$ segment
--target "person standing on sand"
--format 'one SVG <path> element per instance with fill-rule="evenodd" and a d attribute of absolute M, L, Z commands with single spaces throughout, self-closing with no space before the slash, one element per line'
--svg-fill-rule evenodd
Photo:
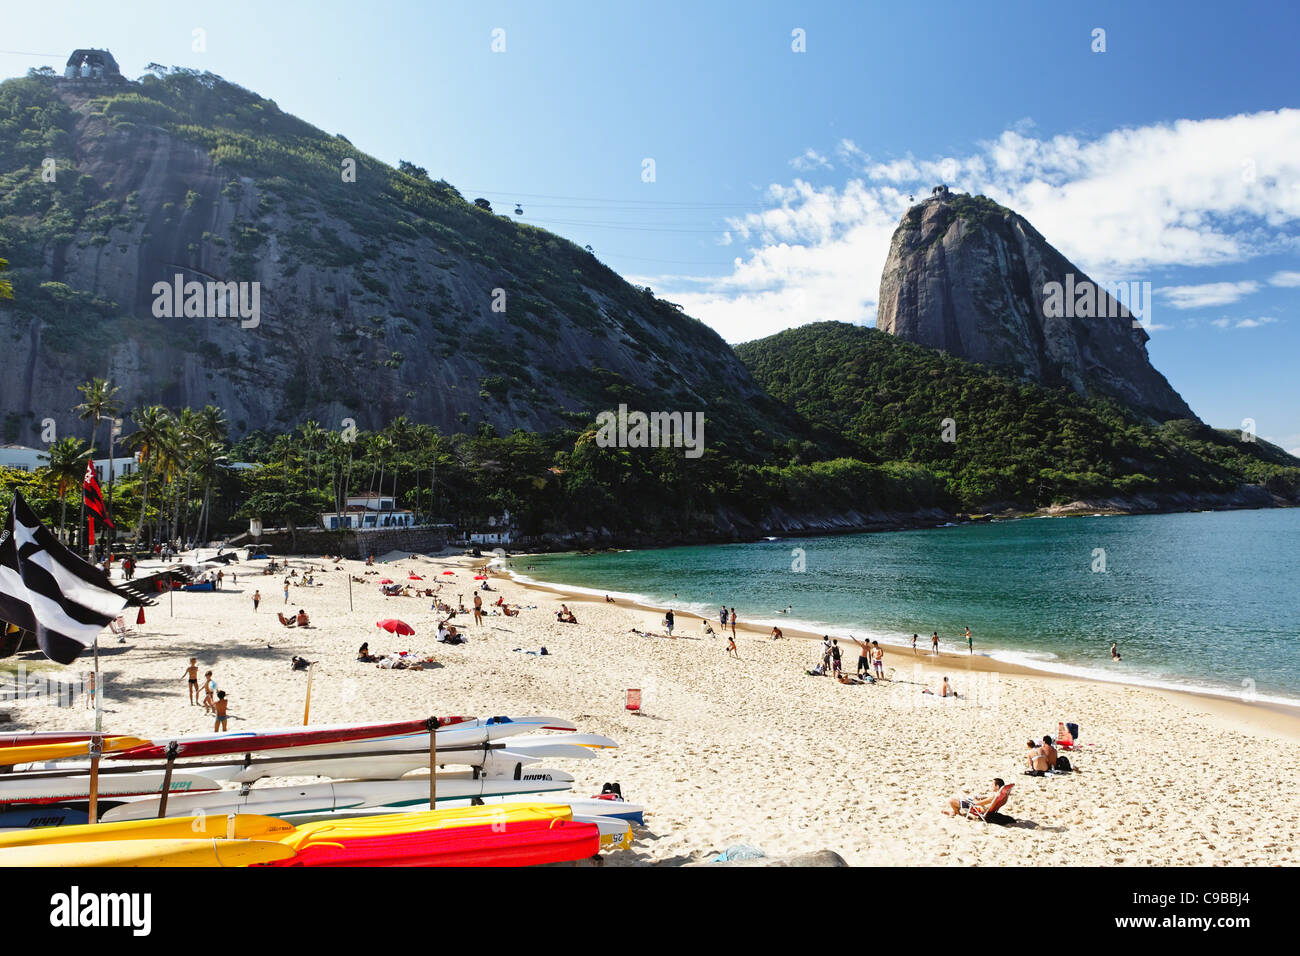
<path fill-rule="evenodd" d="M 203 706 L 206 713 L 213 711 L 215 706 L 215 695 L 217 692 L 215 681 L 213 677 L 213 672 L 210 670 L 205 673 L 205 697 L 203 702 Z"/>
<path fill-rule="evenodd" d="M 199 703 L 198 670 L 197 659 L 192 657 L 189 661 L 189 665 L 185 671 L 188 681 L 190 705 L 195 705 Z"/>
<path fill-rule="evenodd" d="M 832 671 L 835 676 L 841 674 L 842 658 L 842 651 L 838 644 L 838 640 L 836 638 L 832 643 L 831 655 L 832 659 Z"/>
<path fill-rule="evenodd" d="M 938 656 L 939 650 L 939 639 L 936 630 L 932 635 L 932 653 L 936 656 Z"/>
<path fill-rule="evenodd" d="M 214 732 L 223 732 L 228 730 L 227 719 L 227 713 L 228 703 L 227 696 L 225 691 L 219 691 L 217 697 L 214 709 L 215 720 L 214 721 Z"/>
<path fill-rule="evenodd" d="M 290 584 L 290 580 L 287 576 L 284 581 L 283 587 L 284 603 L 287 605 L 289 597 Z"/>
<path fill-rule="evenodd" d="M 857 662 L 857 676 L 862 678 L 864 670 L 870 677 L 870 660 L 871 648 L 869 643 L 865 641 L 858 641 L 850 636 L 850 638 L 860 645 L 860 650 Z"/>
<path fill-rule="evenodd" d="M 733 639 L 736 637 L 736 627 L 737 619 L 735 607 L 730 608 L 730 626 Z"/>
<path fill-rule="evenodd" d="M 914 633 L 912 636 L 911 644 L 915 656 L 918 652 L 917 647 L 918 638 L 918 634 Z"/>
<path fill-rule="evenodd" d="M 221 590 L 224 577 L 223 569 L 218 569 L 216 576 L 215 589 L 217 590 Z"/>
<path fill-rule="evenodd" d="M 879 679 L 883 679 L 883 660 L 884 650 L 874 639 L 872 642 L 872 653 L 875 676 Z"/>
<path fill-rule="evenodd" d="M 672 639 L 675 618 L 672 609 L 669 609 L 665 616 L 664 622 L 668 636 Z"/>
<path fill-rule="evenodd" d="M 261 597 L 260 593 L 260 589 L 256 589 L 252 599 L 253 601 L 255 614 L 257 611 L 260 603 Z"/>
<path fill-rule="evenodd" d="M 728 617 L 727 608 L 723 606 L 720 612 L 720 620 L 721 628 L 725 631 L 727 624 Z"/>
<path fill-rule="evenodd" d="M 482 603 L 481 596 L 476 592 L 473 599 L 473 610 L 475 625 L 482 625 Z"/>
<path fill-rule="evenodd" d="M 968 625 L 965 629 L 965 635 L 968 645 L 969 653 L 973 656 L 973 637 Z"/>

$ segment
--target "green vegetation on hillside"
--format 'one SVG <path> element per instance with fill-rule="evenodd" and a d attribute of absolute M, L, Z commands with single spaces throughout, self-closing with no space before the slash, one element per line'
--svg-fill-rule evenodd
<path fill-rule="evenodd" d="M 1176 420 L 1157 426 L 1145 424 L 1109 400 L 1082 398 L 1073 392 L 1014 381 L 984 367 L 865 328 L 824 321 L 736 347 L 737 354 L 769 393 L 793 406 L 805 418 L 845 436 L 867 462 L 904 462 L 924 470 L 962 509 L 975 510 L 995 502 L 1030 507 L 1081 499 L 1170 491 L 1222 492 L 1244 483 L 1261 484 L 1276 493 L 1294 497 L 1300 492 L 1300 462 L 1265 442 L 1242 442 L 1235 433 L 1217 431 L 1194 421 Z M 950 441 L 944 441 L 944 419 L 951 419 Z"/>

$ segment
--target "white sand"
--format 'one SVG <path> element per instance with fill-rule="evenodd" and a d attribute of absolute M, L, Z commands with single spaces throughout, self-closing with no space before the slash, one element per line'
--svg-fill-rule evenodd
<path fill-rule="evenodd" d="M 592 795 L 609 780 L 649 810 L 634 851 L 610 855 L 609 864 L 698 862 L 736 843 L 756 844 L 771 855 L 830 847 L 855 864 L 1295 864 L 1293 837 L 1300 823 L 1300 720 L 1263 709 L 1172 693 L 1010 671 L 991 672 L 987 662 L 948 657 L 933 667 L 908 651 L 886 650 L 893 681 L 853 687 L 805 675 L 817 647 L 796 639 L 775 642 L 741 629 L 738 661 L 724 656 L 724 638 L 702 638 L 698 619 L 678 614 L 678 640 L 636 637 L 628 629 L 659 630 L 660 612 L 565 597 L 581 623 L 555 622 L 561 596 L 494 577 L 492 584 L 511 601 L 540 606 L 517 617 L 490 616 L 481 628 L 465 616 L 471 644 L 452 647 L 436 644 L 429 598 L 382 596 L 376 583 L 383 575 L 403 582 L 412 570 L 441 585 L 443 598 L 471 597 L 469 559 L 403 558 L 352 587 L 355 610 L 349 613 L 346 569 L 361 575 L 361 562 L 315 563 L 323 588 L 293 588 L 286 607 L 279 576 L 249 574 L 266 562 L 237 566 L 238 582 L 215 594 L 176 593 L 174 618 L 165 597 L 147 611 L 148 623 L 123 647 L 104 634 L 105 729 L 150 736 L 210 731 L 212 722 L 188 703 L 183 672 L 190 655 L 231 695 L 231 730 L 301 723 L 306 674 L 289 669 L 293 654 L 317 660 L 310 719 L 315 724 L 461 714 L 543 713 L 574 720 L 582 730 L 613 736 L 623 747 L 591 761 L 554 762 L 578 777 L 577 795 Z M 1021 775 L 1026 738 L 1055 732 L 1058 719 L 1078 722 L 1086 745 L 1073 759 L 1081 772 L 1067 777 L 1037 779 Z M 940 815 L 955 791 L 987 793 L 995 774 L 1016 785 L 1006 809 L 1020 824 L 1005 828 Z M 92 724 L 85 710 L 27 704 L 10 708 L 20 729 L 82 729 Z M 363 640 L 376 652 L 406 649 L 435 656 L 445 666 L 421 672 L 381 670 L 353 659 Z M 274 613 L 302 606 L 317 627 L 306 631 L 282 628 Z M 922 683 L 935 688 L 944 673 L 969 700 L 943 701 L 921 693 Z M 377 630 L 375 621 L 391 616 L 410 622 L 417 636 L 400 639 Z M 634 716 L 623 708 L 629 687 L 642 688 L 646 713 Z M 546 645 L 547 658 L 511 652 Z M 262 610 L 252 613 L 253 588 L 263 592 Z"/>

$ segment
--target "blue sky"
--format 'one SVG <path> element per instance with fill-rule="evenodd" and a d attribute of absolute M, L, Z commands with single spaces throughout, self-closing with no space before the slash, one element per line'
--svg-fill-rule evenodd
<path fill-rule="evenodd" d="M 1300 5 L 1292 3 L 896 3 L 528 3 L 147 2 L 45 3 L 6 11 L 0 76 L 61 63 L 74 46 L 109 47 L 132 78 L 151 61 L 210 70 L 277 101 L 279 105 L 390 163 L 407 158 L 503 211 L 521 202 L 525 219 L 588 245 L 622 274 L 681 304 L 735 342 L 825 317 L 871 324 L 889 235 L 909 200 L 938 182 L 992 196 L 1025 214 L 1048 239 L 1097 279 L 1150 282 L 1155 292 L 1149 349 L 1152 359 L 1204 419 L 1225 427 L 1253 418 L 1262 436 L 1300 450 L 1300 109 Z M 804 31 L 806 52 L 791 50 L 795 29 Z M 492 52 L 495 29 L 504 30 L 505 52 Z M 1105 30 L 1105 52 L 1093 52 L 1097 28 Z M 654 159 L 654 182 L 642 179 L 645 159 Z"/>

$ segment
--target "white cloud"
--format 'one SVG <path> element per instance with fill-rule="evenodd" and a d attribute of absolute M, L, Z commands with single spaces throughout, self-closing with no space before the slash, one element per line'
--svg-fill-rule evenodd
<path fill-rule="evenodd" d="M 1223 282 L 1167 287 L 1159 289 L 1158 293 L 1175 309 L 1189 309 L 1230 304 L 1259 289 L 1260 283 L 1253 281 L 1240 281 L 1238 282 Z"/>
<path fill-rule="evenodd" d="M 798 171 L 809 171 L 819 169 L 833 169 L 832 164 L 821 154 L 810 147 L 804 153 L 790 161 L 790 165 Z"/>
<path fill-rule="evenodd" d="M 1214 320 L 1210 323 L 1220 329 L 1234 329 L 1257 328 L 1264 325 L 1276 323 L 1278 320 L 1274 317 L 1243 318 L 1234 320 L 1227 317 Z"/>
<path fill-rule="evenodd" d="M 1271 285 L 1279 287 L 1296 287 L 1300 286 L 1300 272 L 1294 271 L 1281 271 L 1274 274 L 1269 280 Z"/>
<path fill-rule="evenodd" d="M 912 195 L 924 196 L 935 183 L 988 196 L 1024 215 L 1054 246 L 1099 281 L 1144 279 L 1155 269 L 1245 262 L 1257 256 L 1300 250 L 1300 109 L 1285 109 L 1216 119 L 1189 120 L 1114 131 L 1093 139 L 1064 135 L 1037 139 L 1024 121 L 962 156 L 873 161 L 848 139 L 835 146 L 836 156 L 862 172 L 840 187 L 816 188 L 801 180 L 769 186 L 770 209 L 730 221 L 724 241 L 747 250 L 730 273 L 692 291 L 681 292 L 662 280 L 674 299 L 735 342 L 806 322 L 832 318 L 861 323 L 874 320 L 880 274 L 893 232 Z M 1177 309 L 1227 304 L 1258 288 L 1260 283 L 1209 283 L 1161 290 Z M 800 158 L 820 168 L 826 157 L 810 149 Z M 1274 275 L 1273 285 L 1295 284 L 1295 272 Z M 1214 287 L 1229 286 L 1234 298 L 1214 300 Z"/>

